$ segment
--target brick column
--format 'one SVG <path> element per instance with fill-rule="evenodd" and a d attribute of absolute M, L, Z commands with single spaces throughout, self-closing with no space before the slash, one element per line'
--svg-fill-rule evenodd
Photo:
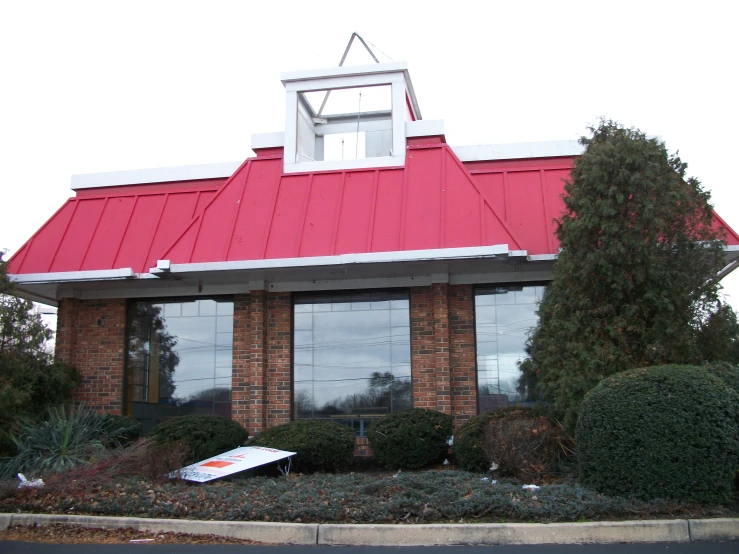
<path fill-rule="evenodd" d="M 123 414 L 123 409 L 126 324 L 126 300 L 114 300 L 87 301 L 65 300 L 60 303 L 60 316 L 58 324 L 56 353 L 60 359 L 74 365 L 80 373 L 81 381 L 73 396 L 73 402 L 83 402 L 88 408 L 113 414 Z"/>
<path fill-rule="evenodd" d="M 449 341 L 449 301 L 448 297 L 449 285 L 445 283 L 436 283 L 432 285 L 433 297 L 434 352 L 435 372 L 436 409 L 451 416 L 452 408 Z"/>
<path fill-rule="evenodd" d="M 267 314 L 266 352 L 267 414 L 266 420 L 268 428 L 274 426 L 289 422 L 291 418 L 292 384 L 292 372 L 291 351 L 292 305 L 290 292 L 268 293 L 267 300 L 268 309 Z"/>
<path fill-rule="evenodd" d="M 412 392 L 413 406 L 428 409 L 436 409 L 437 405 L 435 376 L 434 321 L 434 300 L 432 287 L 410 287 L 410 294 L 411 372 L 412 376 Z"/>
<path fill-rule="evenodd" d="M 249 375 L 248 379 L 249 387 L 249 415 L 246 427 L 250 433 L 257 434 L 266 428 L 267 387 L 265 365 L 266 354 L 265 329 L 266 305 L 266 293 L 262 290 L 251 291 L 249 299 Z"/>
<path fill-rule="evenodd" d="M 251 346 L 250 337 L 250 312 L 249 307 L 250 299 L 248 295 L 234 296 L 233 341 L 232 368 L 232 419 L 240 424 L 253 434 L 253 430 L 250 426 L 250 350 Z"/>
<path fill-rule="evenodd" d="M 477 393 L 474 303 L 473 285 L 453 285 L 449 287 L 451 383 L 452 403 L 452 412 L 454 419 L 455 428 L 465 422 L 468 418 L 477 414 Z"/>

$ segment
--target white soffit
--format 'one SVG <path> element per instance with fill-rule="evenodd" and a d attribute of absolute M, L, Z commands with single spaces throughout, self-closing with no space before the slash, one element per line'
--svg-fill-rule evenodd
<path fill-rule="evenodd" d="M 182 181 L 222 178 L 228 178 L 238 169 L 243 162 L 225 162 L 208 164 L 119 171 L 99 173 L 71 175 L 71 189 L 76 190 L 103 187 Z"/>
<path fill-rule="evenodd" d="M 462 162 L 486 161 L 550 157 L 577 156 L 584 152 L 584 147 L 576 139 L 566 141 L 554 141 L 485 145 L 459 146 L 452 146 L 452 150 Z"/>

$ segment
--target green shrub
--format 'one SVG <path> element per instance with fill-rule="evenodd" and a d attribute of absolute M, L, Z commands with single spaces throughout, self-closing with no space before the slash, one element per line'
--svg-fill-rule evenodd
<path fill-rule="evenodd" d="M 367 435 L 371 449 L 379 463 L 388 468 L 397 468 L 410 469 L 423 467 L 442 460 L 448 451 L 448 440 L 452 432 L 452 420 L 450 416 L 437 411 L 415 408 L 390 414 L 372 423 L 367 430 Z"/>
<path fill-rule="evenodd" d="M 722 380 L 727 386 L 739 394 L 739 366 L 726 362 L 711 362 L 713 363 L 708 363 L 703 366 L 708 372 Z"/>
<path fill-rule="evenodd" d="M 635 369 L 617 374 L 600 382 L 585 398 L 579 414 L 576 436 L 582 482 L 606 494 L 634 496 L 643 499 L 667 498 L 703 502 L 723 502 L 731 496 L 733 474 L 739 461 L 739 447 L 737 421 L 739 397 L 720 380 L 699 367 L 671 365 Z"/>
<path fill-rule="evenodd" d="M 563 462 L 574 454 L 574 445 L 572 439 L 567 437 L 561 424 L 546 417 L 537 410 L 522 408 L 515 408 L 500 411 L 498 417 L 491 418 L 485 426 L 485 452 L 489 463 L 497 466 L 497 475 L 516 478 L 530 483 L 549 477 L 552 473 L 561 471 Z"/>
<path fill-rule="evenodd" d="M 137 441 L 141 435 L 141 423 L 134 419 L 127 416 L 108 414 L 104 415 L 108 422 L 108 427 L 113 430 L 120 429 L 121 431 L 115 434 L 114 442 L 106 445 L 107 447 L 122 446 L 127 446 Z"/>
<path fill-rule="evenodd" d="M 457 467 L 466 471 L 475 472 L 482 472 L 487 471 L 490 467 L 490 463 L 485 452 L 485 434 L 486 424 L 499 416 L 498 411 L 491 411 L 472 417 L 459 427 L 454 435 L 453 449 L 456 460 Z"/>
<path fill-rule="evenodd" d="M 17 433 L 11 436 L 17 451 L 16 455 L 4 461 L 0 470 L 0 477 L 9 477 L 18 472 L 26 472 L 31 476 L 62 471 L 98 459 L 104 455 L 106 447 L 120 445 L 123 438 L 133 430 L 131 424 L 121 420 L 117 420 L 106 414 L 101 414 L 87 409 L 83 406 L 68 408 L 49 408 L 45 419 L 40 422 L 26 420 L 18 424 Z"/>
<path fill-rule="evenodd" d="M 319 472 L 334 472 L 343 470 L 352 462 L 355 439 L 355 434 L 348 428 L 333 422 L 324 420 L 301 420 L 267 429 L 249 441 L 249 446 L 263 446 L 297 453 L 292 460 L 293 471 L 306 473 Z"/>
<path fill-rule="evenodd" d="M 149 438 L 158 445 L 181 443 L 190 449 L 190 456 L 188 464 L 215 456 L 243 445 L 248 440 L 248 432 L 238 423 L 227 418 L 213 415 L 188 415 L 168 419 L 155 426 L 149 434 Z"/>

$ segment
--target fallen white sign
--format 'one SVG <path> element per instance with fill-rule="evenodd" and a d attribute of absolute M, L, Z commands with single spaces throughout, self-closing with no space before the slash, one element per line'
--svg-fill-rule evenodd
<path fill-rule="evenodd" d="M 184 479 L 197 482 L 205 482 L 230 475 L 295 455 L 296 453 L 263 447 L 255 446 L 253 447 L 241 447 L 183 468 L 171 475 Z"/>

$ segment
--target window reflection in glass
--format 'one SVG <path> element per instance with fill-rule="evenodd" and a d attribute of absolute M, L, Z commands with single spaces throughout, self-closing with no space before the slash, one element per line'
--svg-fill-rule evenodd
<path fill-rule="evenodd" d="M 198 300 L 190 302 L 155 303 L 147 302 L 135 302 L 130 306 L 127 351 L 128 390 L 127 395 L 127 414 L 142 422 L 144 434 L 161 420 L 171 417 L 190 414 L 213 414 L 227 417 L 231 416 L 231 393 L 233 326 L 233 301 Z"/>
<path fill-rule="evenodd" d="M 520 286 L 516 287 L 493 287 L 477 288 L 475 296 L 476 340 L 477 354 L 479 413 L 485 412 L 518 404 L 525 404 L 527 399 L 518 391 L 521 374 L 518 364 L 526 358 L 525 347 L 529 334 L 537 324 L 537 308 L 545 289 L 544 286 Z"/>
<path fill-rule="evenodd" d="M 408 294 L 403 292 L 373 292 L 371 293 L 315 295 L 296 295 L 294 306 L 294 411 L 296 419 L 328 419 L 348 426 L 362 436 L 367 424 L 377 417 L 411 407 L 410 317 Z"/>

